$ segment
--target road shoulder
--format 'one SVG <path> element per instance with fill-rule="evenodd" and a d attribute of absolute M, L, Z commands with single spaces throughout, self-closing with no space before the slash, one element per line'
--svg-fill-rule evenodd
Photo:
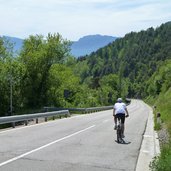
<path fill-rule="evenodd" d="M 147 122 L 146 128 L 144 133 L 143 138 L 137 163 L 135 171 L 149 171 L 149 165 L 153 158 L 158 155 L 160 154 L 160 149 L 158 135 L 156 131 L 154 129 L 154 124 L 153 113 L 152 109 L 148 106 L 150 109 L 150 110 Z"/>

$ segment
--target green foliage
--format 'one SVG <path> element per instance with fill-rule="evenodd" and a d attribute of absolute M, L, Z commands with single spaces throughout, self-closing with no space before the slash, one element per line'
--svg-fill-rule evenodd
<path fill-rule="evenodd" d="M 159 68 L 157 72 L 153 75 L 148 84 L 149 84 L 150 89 L 149 92 L 150 93 L 154 96 L 152 98 L 152 96 L 147 100 L 156 105 L 155 116 L 157 112 L 160 112 L 162 122 L 164 122 L 171 137 L 171 86 L 170 82 L 171 74 L 170 76 L 171 68 L 171 60 L 166 60 L 168 61 L 165 61 L 164 65 Z M 160 156 L 155 158 L 151 164 L 151 170 L 154 171 L 170 171 L 171 165 L 171 142 L 168 142 L 170 143 L 163 146 L 165 147 L 162 147 L 161 154 Z M 157 123 L 155 117 L 155 129 L 157 130 L 161 128 L 161 127 L 160 123 Z M 160 82 L 160 87 L 159 84 L 159 80 Z"/>
<path fill-rule="evenodd" d="M 170 47 L 171 41 L 168 37 L 171 37 L 171 23 L 167 23 L 162 25 L 156 29 L 150 28 L 146 31 L 142 31 L 138 33 L 130 32 L 132 33 L 127 34 L 124 38 L 118 39 L 114 42 L 103 48 L 102 48 L 88 56 L 84 62 L 84 71 L 79 68 L 79 72 L 82 80 L 86 80 L 87 77 L 92 77 L 91 84 L 90 83 L 91 88 L 95 89 L 99 88 L 99 80 L 104 76 L 110 74 L 115 74 L 119 75 L 121 80 L 124 78 L 129 78 L 130 84 L 128 84 L 129 93 L 128 95 L 132 97 L 137 97 L 139 98 L 148 96 L 147 88 L 148 84 L 147 83 L 148 79 L 152 76 L 159 66 L 163 65 L 163 61 L 171 58 L 171 51 Z M 160 82 L 158 82 L 158 86 L 156 91 L 160 91 Z M 121 90 L 118 90 L 120 95 L 122 94 Z"/>
<path fill-rule="evenodd" d="M 118 96 L 118 91 L 116 91 L 120 88 L 119 79 L 118 75 L 112 74 L 111 74 L 104 76 L 100 81 L 100 94 L 99 92 L 100 96 L 101 104 L 108 105 L 110 102 L 110 104 L 115 102 Z"/>
<path fill-rule="evenodd" d="M 148 83 L 148 87 L 147 91 L 149 95 L 155 96 L 160 94 L 160 92 L 165 92 L 170 88 L 171 82 L 171 60 L 166 60 L 163 64 L 153 75 L 149 80 Z"/>
<path fill-rule="evenodd" d="M 170 147 L 171 143 L 170 145 L 166 145 L 162 148 L 161 155 L 154 158 L 154 159 L 150 164 L 150 170 L 153 171 L 170 171 L 171 165 L 171 145 Z"/>
<path fill-rule="evenodd" d="M 0 39 L 0 116 L 6 114 L 4 115 L 8 115 L 9 114 L 10 100 L 10 85 L 15 86 L 13 85 L 17 85 L 16 79 L 18 75 L 17 74 L 16 60 L 13 58 L 12 49 L 13 48 L 11 44 L 9 44 L 9 42 L 1 38 Z M 17 91 L 13 92 L 16 93 L 16 92 Z"/>
<path fill-rule="evenodd" d="M 74 74 L 80 77 L 81 81 L 80 79 L 81 83 L 82 83 L 86 80 L 89 74 L 89 66 L 87 65 L 87 61 L 83 60 L 85 61 L 77 62 L 76 64 L 73 70 L 74 70 Z"/>
<path fill-rule="evenodd" d="M 6 48 L 5 50 L 5 48 L 3 39 L 0 37 L 0 61 L 2 62 L 5 57 Z"/>
<path fill-rule="evenodd" d="M 48 105 L 52 106 L 65 107 L 71 107 L 73 102 L 74 102 L 76 93 L 77 93 L 77 89 L 79 88 L 79 78 L 75 76 L 74 75 L 71 69 L 62 64 L 54 64 L 51 68 L 49 72 L 48 82 L 48 86 L 49 85 L 47 94 L 48 100 Z M 64 91 L 68 91 L 69 95 L 68 93 L 67 97 L 64 97 Z"/>
<path fill-rule="evenodd" d="M 155 102 L 155 104 L 157 107 L 157 111 L 161 113 L 161 117 L 162 121 L 164 121 L 166 124 L 168 128 L 168 130 L 171 136 L 171 88 L 169 88 L 168 91 L 165 92 L 161 92 L 159 96 Z"/>
<path fill-rule="evenodd" d="M 44 37 L 40 35 L 32 36 L 25 40 L 24 43 L 23 49 L 21 53 L 21 58 L 20 58 L 23 65 L 25 66 L 26 70 L 25 75 L 23 78 L 23 88 L 24 104 L 29 107 L 32 106 L 33 108 L 39 106 L 45 105 L 48 103 L 47 100 L 48 82 L 47 82 L 49 74 L 49 71 L 52 65 L 56 63 L 63 63 L 68 52 L 67 53 L 69 44 L 67 41 L 63 40 L 61 36 L 58 34 L 48 34 L 48 35 L 45 40 Z"/>
<path fill-rule="evenodd" d="M 0 109 L 1 109 L 0 111 L 0 115 L 3 115 L 5 112 L 6 114 L 9 108 L 9 92 L 10 94 L 9 87 L 9 82 L 7 77 L 8 73 L 8 70 L 4 62 L 2 61 L 0 61 Z"/>

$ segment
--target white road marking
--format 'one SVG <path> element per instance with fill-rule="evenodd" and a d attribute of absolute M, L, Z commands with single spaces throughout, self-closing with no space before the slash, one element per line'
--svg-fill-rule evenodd
<path fill-rule="evenodd" d="M 83 132 L 92 128 L 96 126 L 97 125 L 93 125 L 91 126 L 79 131 L 64 137 L 56 140 L 52 142 L 47 144 L 35 149 L 30 151 L 18 156 L 8 160 L 4 162 L 0 163 L 0 167 L 7 164 L 17 160 L 26 156 L 33 153 L 43 149 L 52 145 L 59 142 L 74 136 Z"/>
<path fill-rule="evenodd" d="M 141 152 L 145 153 L 149 153 L 149 151 L 147 150 L 141 150 Z"/>
<path fill-rule="evenodd" d="M 153 138 L 153 136 L 151 135 L 144 134 L 144 136 L 143 134 L 144 138 Z"/>

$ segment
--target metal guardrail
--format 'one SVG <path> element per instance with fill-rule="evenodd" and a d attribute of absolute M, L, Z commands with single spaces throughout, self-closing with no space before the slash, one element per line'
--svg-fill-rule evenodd
<path fill-rule="evenodd" d="M 12 123 L 12 126 L 15 127 L 16 122 L 25 122 L 25 125 L 27 125 L 29 120 L 31 120 L 36 119 L 36 123 L 38 123 L 38 119 L 41 118 L 45 118 L 45 122 L 46 122 L 48 117 L 53 117 L 54 120 L 56 115 L 61 117 L 62 115 L 68 117 L 66 116 L 70 116 L 70 112 L 77 111 L 77 112 L 88 113 L 100 111 L 105 110 L 113 109 L 113 106 L 103 106 L 105 107 L 101 107 L 83 108 L 64 108 L 48 107 L 44 107 L 45 112 L 43 113 L 27 114 L 21 115 L 17 115 L 4 117 L 0 117 L 0 124 L 3 124 Z"/>
<path fill-rule="evenodd" d="M 88 113 L 100 111 L 113 109 L 113 106 L 104 106 L 102 107 L 98 107 L 84 108 L 64 108 L 50 107 L 44 107 L 44 111 L 48 112 L 49 111 L 54 111 L 65 110 L 69 110 L 71 112 L 78 111 L 76 112 Z"/>
<path fill-rule="evenodd" d="M 20 115 L 10 116 L 4 117 L 0 117 L 0 124 L 13 123 L 13 127 L 15 127 L 15 123 L 21 121 L 25 121 L 26 126 L 28 122 L 28 121 L 34 119 L 36 119 L 36 123 L 38 123 L 38 118 L 45 118 L 45 120 L 46 122 L 48 117 L 53 117 L 53 120 L 55 116 L 59 116 L 61 117 L 62 115 L 68 117 L 66 116 L 70 116 L 70 114 L 68 110 L 63 110 L 61 111 L 48 112 L 42 113 L 28 114 Z"/>
<path fill-rule="evenodd" d="M 94 112 L 99 111 L 108 110 L 113 109 L 113 106 L 105 106 L 103 107 L 98 107 L 86 108 L 86 112 L 93 112 L 96 111 Z"/>

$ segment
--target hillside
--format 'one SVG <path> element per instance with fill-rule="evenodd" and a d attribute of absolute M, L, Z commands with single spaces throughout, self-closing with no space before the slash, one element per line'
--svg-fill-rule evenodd
<path fill-rule="evenodd" d="M 3 36 L 3 38 L 4 38 L 8 41 L 13 44 L 14 50 L 13 48 L 14 53 L 19 52 L 20 52 L 21 49 L 23 44 L 23 39 L 18 38 L 14 37 L 7 36 Z"/>
<path fill-rule="evenodd" d="M 87 69 L 88 70 L 84 70 L 80 69 L 80 73 L 82 81 L 86 80 L 91 77 L 91 82 L 89 82 L 89 85 L 93 85 L 94 88 L 98 88 L 100 79 L 106 75 L 113 74 L 119 74 L 122 79 L 126 78 L 128 81 L 127 85 L 128 89 L 128 96 L 135 97 L 145 97 L 148 95 L 147 88 L 147 81 L 163 62 L 164 61 L 171 58 L 171 38 L 170 40 L 171 34 L 171 22 L 167 23 L 162 25 L 156 29 L 150 28 L 145 31 L 141 31 L 137 33 L 133 32 L 129 33 L 123 38 L 118 39 L 104 48 L 100 48 L 98 51 L 93 53 L 86 58 Z M 79 69 L 79 62 L 78 67 Z"/>

